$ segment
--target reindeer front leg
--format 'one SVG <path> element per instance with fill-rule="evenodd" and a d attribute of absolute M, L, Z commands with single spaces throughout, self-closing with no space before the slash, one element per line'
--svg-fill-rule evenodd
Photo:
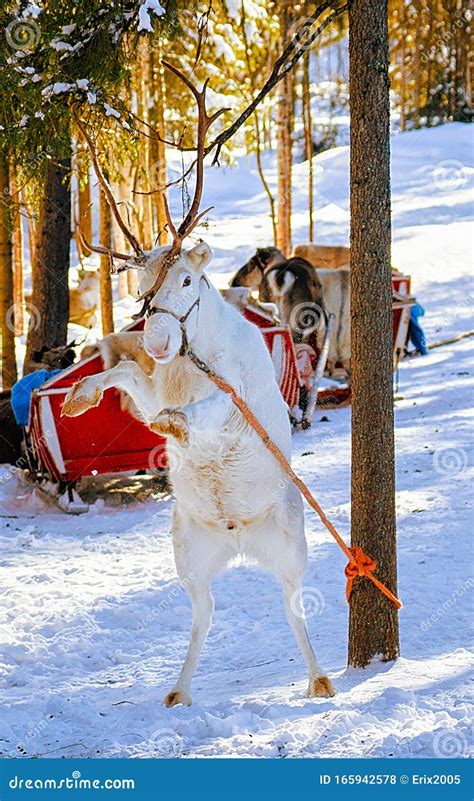
<path fill-rule="evenodd" d="M 151 380 L 134 361 L 123 361 L 112 368 L 96 375 L 88 376 L 74 384 L 67 394 L 63 404 L 61 414 L 72 417 L 80 415 L 99 404 L 105 391 L 110 388 L 115 388 L 126 392 L 132 399 L 144 419 L 148 421 L 156 417 L 157 401 Z"/>
<path fill-rule="evenodd" d="M 219 433 L 227 421 L 232 409 L 232 401 L 230 396 L 218 389 L 206 398 L 187 405 L 180 409 L 163 409 L 150 425 L 151 430 L 166 436 L 173 436 L 184 444 L 188 442 L 190 433 Z"/>

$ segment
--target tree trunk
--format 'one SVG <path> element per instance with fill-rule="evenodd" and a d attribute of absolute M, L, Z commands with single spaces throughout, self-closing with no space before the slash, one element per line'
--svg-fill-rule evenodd
<path fill-rule="evenodd" d="M 414 83 L 414 101 L 413 118 L 416 128 L 421 127 L 422 107 L 422 66 L 421 55 L 423 43 L 422 28 L 422 11 L 421 0 L 414 0 L 414 6 L 416 11 L 415 24 L 413 65 Z"/>
<path fill-rule="evenodd" d="M 38 236 L 37 234 L 38 228 L 38 215 L 36 211 L 34 199 L 35 193 L 39 190 L 36 181 L 22 187 L 22 202 L 27 220 L 29 257 L 31 268 L 31 286 L 33 287 L 35 282 L 36 260 L 36 248 Z"/>
<path fill-rule="evenodd" d="M 402 132 L 406 130 L 407 104 L 407 67 L 406 38 L 405 34 L 406 26 L 406 15 L 404 3 L 401 2 L 398 17 L 398 34 L 400 42 L 400 129 Z"/>
<path fill-rule="evenodd" d="M 10 389 L 17 379 L 17 373 L 15 353 L 15 337 L 14 330 L 15 322 L 13 284 L 12 216 L 11 212 L 10 183 L 10 168 L 8 154 L 4 149 L 0 147 L 0 309 L 1 321 L 0 338 L 2 367 L 2 390 Z"/>
<path fill-rule="evenodd" d="M 150 96 L 149 85 L 150 70 L 149 45 L 147 40 L 143 39 L 140 48 L 137 63 L 136 83 L 137 105 L 138 117 L 143 121 L 145 130 L 148 131 L 149 117 L 148 101 Z M 140 220 L 140 243 L 144 250 L 150 250 L 153 246 L 153 217 L 152 196 L 148 194 L 136 195 L 138 205 L 141 209 Z M 150 136 L 140 137 L 138 144 L 138 154 L 139 158 L 138 165 L 139 170 L 137 184 L 141 191 L 150 192 L 150 167 L 153 163 L 150 157 Z"/>
<path fill-rule="evenodd" d="M 155 51 L 151 51 L 150 61 L 151 93 L 154 99 L 154 103 L 150 111 L 151 122 L 161 138 L 165 138 L 165 124 L 164 113 L 166 101 L 166 87 L 164 75 L 164 68 L 161 62 L 162 58 L 162 46 L 160 40 Z M 151 188 L 154 189 L 167 184 L 166 154 L 165 143 L 154 137 L 150 142 L 150 154 L 152 161 L 150 172 Z M 156 191 L 152 196 L 155 215 L 155 222 L 158 239 L 158 244 L 162 245 L 168 242 L 167 222 L 166 218 L 164 194 Z"/>
<path fill-rule="evenodd" d="M 256 159 L 258 173 L 269 202 L 270 212 L 270 217 L 272 225 L 273 241 L 274 246 L 278 247 L 278 242 L 277 223 L 275 211 L 275 200 L 265 175 L 262 161 L 261 138 L 258 110 L 255 110 L 254 115 Z"/>
<path fill-rule="evenodd" d="M 391 227 L 390 198 L 389 88 L 388 67 L 387 0 L 353 0 L 349 16 L 350 95 L 351 121 L 351 288 L 352 440 L 352 546 L 360 547 L 377 561 L 376 576 L 397 594 L 393 408 L 392 341 L 392 306 L 390 252 Z M 376 654 L 387 660 L 395 659 L 399 653 L 398 617 L 396 607 L 366 578 L 356 578 L 351 596 L 349 631 L 349 665 L 364 668 Z"/>
<path fill-rule="evenodd" d="M 279 85 L 278 106 L 277 164 L 278 168 L 277 226 L 277 246 L 285 256 L 289 256 L 291 251 L 292 172 L 292 77 L 291 71 L 281 81 Z M 289 39 L 290 17 L 290 5 L 288 0 L 281 0 L 279 11 L 279 49 L 283 50 Z"/>
<path fill-rule="evenodd" d="M 69 298 L 68 275 L 70 263 L 71 213 L 71 198 L 69 180 L 71 169 L 71 158 L 51 159 L 47 163 L 43 197 L 41 201 L 35 252 L 35 265 L 33 285 L 32 305 L 27 344 L 26 372 L 30 372 L 33 367 L 32 358 L 34 352 L 41 351 L 44 347 L 49 348 L 66 345 L 69 314 Z"/>
<path fill-rule="evenodd" d="M 79 224 L 85 239 L 92 244 L 93 238 L 90 176 L 90 167 L 86 148 L 83 145 L 78 148 L 77 156 L 78 164 L 78 196 Z M 76 240 L 78 252 L 81 256 L 89 256 L 90 252 L 87 248 L 82 248 Z"/>
<path fill-rule="evenodd" d="M 15 336 L 21 336 L 24 332 L 23 280 L 23 237 L 20 194 L 19 194 L 16 176 L 15 166 L 11 164 L 10 180 L 12 199 L 13 250 L 13 277 L 14 287 L 13 291 L 15 318 Z"/>
<path fill-rule="evenodd" d="M 100 255 L 100 298 L 101 312 L 102 332 L 104 336 L 114 331 L 113 312 L 113 303 L 111 273 L 111 265 L 108 255 Z M 112 247 L 112 217 L 110 208 L 102 188 L 100 188 L 100 232 L 99 237 L 101 245 L 107 247 Z"/>
<path fill-rule="evenodd" d="M 127 194 L 124 190 L 125 184 L 123 177 L 124 168 L 122 165 L 120 178 L 116 181 L 112 183 L 112 190 L 114 195 L 118 200 L 120 204 L 119 208 L 122 214 L 127 218 L 127 204 L 128 198 Z M 126 240 L 114 216 L 112 219 L 112 233 L 113 247 L 117 250 L 124 253 L 129 252 L 129 244 Z M 121 300 L 129 295 L 128 291 L 127 270 L 118 274 L 117 278 L 118 290 L 118 296 Z"/>
<path fill-rule="evenodd" d="M 303 59 L 303 79 L 302 86 L 303 94 L 302 99 L 304 132 L 305 140 L 305 156 L 308 162 L 308 232 L 309 242 L 313 242 L 314 238 L 314 204 L 313 199 L 314 181 L 313 158 L 312 123 L 310 87 L 310 50 L 306 50 Z"/>

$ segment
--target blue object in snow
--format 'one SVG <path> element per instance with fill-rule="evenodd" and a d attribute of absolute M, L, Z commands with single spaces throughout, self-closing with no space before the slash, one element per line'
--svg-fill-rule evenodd
<path fill-rule="evenodd" d="M 17 425 L 24 426 L 28 424 L 31 395 L 33 391 L 38 388 L 48 380 L 62 370 L 56 370 L 50 371 L 42 369 L 25 376 L 15 383 L 12 388 L 11 395 L 11 404 Z"/>
<path fill-rule="evenodd" d="M 410 321 L 408 331 L 408 336 L 416 350 L 422 355 L 427 355 L 428 351 L 425 334 L 419 322 L 419 317 L 424 316 L 425 312 L 424 308 L 419 303 L 415 303 L 411 308 Z"/>

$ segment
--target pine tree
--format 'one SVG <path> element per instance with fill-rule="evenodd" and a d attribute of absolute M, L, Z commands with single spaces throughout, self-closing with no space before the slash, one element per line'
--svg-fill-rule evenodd
<path fill-rule="evenodd" d="M 13 254 L 12 243 L 12 217 L 9 155 L 5 149 L 0 148 L 0 305 L 1 325 L 0 329 L 1 343 L 1 357 L 2 363 L 1 370 L 2 386 L 3 390 L 9 389 L 15 383 L 17 376 L 14 327 L 15 323 L 14 310 Z"/>
<path fill-rule="evenodd" d="M 293 121 L 293 77 L 290 72 L 279 84 L 278 97 L 277 159 L 278 171 L 278 184 L 277 239 L 277 246 L 285 256 L 289 256 L 291 251 L 292 180 L 292 143 Z M 281 52 L 289 41 L 291 22 L 291 4 L 286 0 L 280 0 L 278 14 L 280 34 L 279 45 Z"/>
<path fill-rule="evenodd" d="M 36 265 L 32 299 L 33 312 L 28 333 L 27 350 L 24 372 L 35 368 L 34 355 L 44 348 L 48 349 L 65 345 L 67 341 L 67 330 L 69 315 L 69 300 L 68 279 L 70 252 L 71 222 L 71 195 L 70 188 L 71 160 L 70 156 L 61 156 L 48 160 L 41 202 L 35 257 Z"/>

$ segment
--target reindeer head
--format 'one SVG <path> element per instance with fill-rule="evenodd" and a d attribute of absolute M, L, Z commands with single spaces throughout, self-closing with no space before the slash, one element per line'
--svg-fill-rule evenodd
<path fill-rule="evenodd" d="M 163 281 L 156 292 L 154 288 L 156 277 L 170 252 L 172 246 L 163 246 L 152 251 L 144 267 L 140 272 L 139 287 L 141 294 L 146 297 L 151 290 L 153 294 L 145 310 L 146 321 L 144 331 L 144 346 L 147 353 L 159 363 L 165 364 L 173 360 L 181 351 L 185 342 L 191 342 L 197 331 L 202 276 L 204 269 L 211 259 L 211 250 L 206 243 L 201 242 L 188 250 L 181 250 L 179 255 L 168 268 Z"/>
<path fill-rule="evenodd" d="M 270 268 L 285 261 L 283 254 L 275 247 L 268 247 L 264 248 L 258 248 L 255 254 L 249 259 L 247 263 L 240 268 L 233 278 L 230 284 L 231 287 L 247 287 L 253 290 L 260 290 L 263 278 L 266 271 Z"/>
<path fill-rule="evenodd" d="M 179 351 L 183 352 L 184 336 L 191 337 L 191 328 L 197 324 L 191 318 L 192 312 L 199 302 L 200 283 L 204 268 L 211 258 L 211 249 L 202 241 L 186 252 L 182 248 L 182 243 L 210 210 L 199 211 L 203 188 L 204 160 L 206 153 L 206 133 L 215 120 L 228 109 L 222 108 L 210 116 L 206 109 L 207 79 L 200 92 L 185 75 L 172 65 L 164 61 L 164 65 L 186 85 L 196 99 L 198 110 L 198 121 L 196 151 L 196 180 L 193 199 L 185 216 L 179 226 L 173 224 L 165 194 L 164 203 L 168 227 L 173 244 L 156 248 L 148 252 L 143 251 L 138 241 L 121 216 L 110 186 L 102 170 L 92 141 L 85 127 L 75 111 L 76 123 L 88 145 L 96 173 L 119 227 L 134 251 L 133 255 L 123 254 L 109 248 L 93 246 L 85 240 L 79 227 L 78 235 L 86 249 L 109 255 L 112 270 L 116 272 L 131 268 L 139 270 L 140 299 L 144 301 L 141 313 L 146 315 L 145 334 L 145 346 L 149 355 L 161 363 L 168 363 Z M 183 316 L 189 314 L 190 318 L 185 332 L 183 326 Z M 123 266 L 114 270 L 114 259 L 121 261 Z"/>

